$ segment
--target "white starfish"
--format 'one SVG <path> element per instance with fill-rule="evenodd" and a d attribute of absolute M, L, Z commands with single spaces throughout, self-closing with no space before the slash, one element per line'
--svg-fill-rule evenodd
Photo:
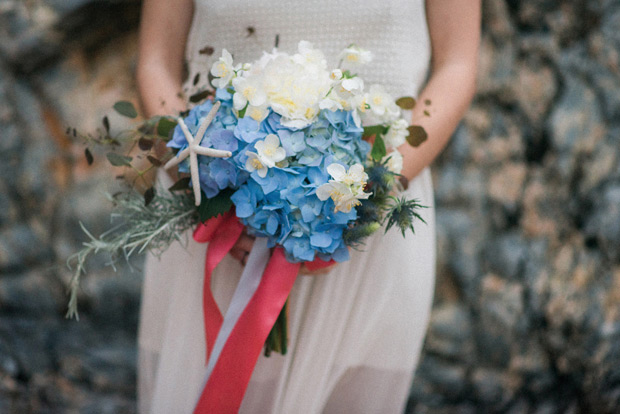
<path fill-rule="evenodd" d="M 190 169 L 191 177 L 195 199 L 195 205 L 199 206 L 201 202 L 201 194 L 199 178 L 198 164 L 197 155 L 225 158 L 233 156 L 231 152 L 217 149 L 201 147 L 200 144 L 208 127 L 213 120 L 220 106 L 220 102 L 216 101 L 212 108 L 202 122 L 194 138 L 182 118 L 178 117 L 178 122 L 185 136 L 189 146 L 183 150 L 165 164 L 164 169 L 168 169 L 178 164 L 189 156 L 190 160 Z"/>

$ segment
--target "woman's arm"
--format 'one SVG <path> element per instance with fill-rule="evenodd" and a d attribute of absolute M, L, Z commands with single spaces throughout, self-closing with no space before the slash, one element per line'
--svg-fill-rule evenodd
<path fill-rule="evenodd" d="M 183 66 L 186 42 L 193 14 L 193 0 L 144 0 L 139 35 L 139 53 L 136 76 L 142 109 L 146 117 L 175 114 L 186 109 L 186 103 L 181 93 L 183 79 Z"/>
<path fill-rule="evenodd" d="M 399 148 L 404 158 L 402 174 L 409 179 L 414 177 L 433 161 L 444 148 L 470 103 L 475 91 L 481 18 L 481 0 L 429 0 L 425 3 L 432 48 L 431 75 L 426 86 L 418 98 L 418 103 L 412 113 L 412 124 L 424 126 L 429 139 L 420 146 L 415 148 L 405 144 Z M 423 114 L 426 109 L 431 116 Z M 430 105 L 425 105 L 425 101 L 431 101 Z"/>

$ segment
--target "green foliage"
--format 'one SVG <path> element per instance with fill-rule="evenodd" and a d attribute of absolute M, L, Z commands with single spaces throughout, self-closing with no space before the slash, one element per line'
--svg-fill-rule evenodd
<path fill-rule="evenodd" d="M 205 194 L 201 192 L 201 203 L 198 209 L 199 221 L 204 222 L 213 217 L 216 217 L 229 211 L 233 204 L 230 198 L 235 190 L 228 188 L 221 191 L 213 198 L 207 198 Z"/>
<path fill-rule="evenodd" d="M 238 116 L 239 118 L 243 118 L 244 117 L 247 110 L 249 104 L 245 104 L 247 105 L 238 112 Z"/>
<path fill-rule="evenodd" d="M 412 233 L 415 233 L 413 223 L 416 218 L 426 223 L 416 210 L 419 208 L 427 208 L 416 201 L 418 200 L 408 200 L 403 197 L 399 199 L 395 197 L 390 197 L 394 202 L 387 215 L 386 233 L 391 227 L 396 225 L 400 230 L 404 238 L 407 230 L 410 229 Z"/>
<path fill-rule="evenodd" d="M 416 104 L 416 100 L 414 98 L 410 97 L 401 97 L 395 101 L 396 105 L 405 110 L 413 109 L 414 108 Z"/>
<path fill-rule="evenodd" d="M 427 140 L 428 136 L 426 130 L 421 126 L 413 125 L 408 127 L 409 134 L 406 139 L 409 144 L 414 147 L 417 147 Z"/>
<path fill-rule="evenodd" d="M 129 166 L 131 165 L 132 157 L 121 155 L 117 153 L 112 152 L 108 152 L 106 156 L 109 162 L 114 166 Z"/>
<path fill-rule="evenodd" d="M 159 254 L 166 250 L 174 241 L 183 241 L 180 235 L 197 224 L 198 218 L 194 204 L 193 197 L 187 194 L 175 194 L 165 191 L 153 191 L 153 195 L 151 200 L 148 204 L 141 194 L 134 190 L 108 197 L 115 205 L 115 217 L 122 219 L 119 224 L 97 237 L 93 235 L 80 223 L 82 229 L 88 237 L 88 241 L 83 243 L 83 248 L 68 259 L 68 266 L 75 265 L 75 272 L 69 286 L 70 299 L 66 316 L 78 318 L 77 305 L 77 295 L 79 288 L 81 275 L 85 272 L 86 259 L 97 253 L 104 252 L 110 254 L 112 267 L 121 256 L 128 260 L 134 253 L 141 253 L 148 250 L 155 254 Z"/>
<path fill-rule="evenodd" d="M 189 177 L 184 177 L 182 178 L 181 178 L 177 181 L 170 187 L 169 186 L 168 191 L 175 191 L 188 190 L 190 184 L 191 178 Z"/>
<path fill-rule="evenodd" d="M 89 148 L 85 148 L 85 152 L 84 150 L 86 160 L 87 160 L 88 165 L 92 165 L 94 161 L 94 158 Z"/>
<path fill-rule="evenodd" d="M 196 103 L 200 102 L 204 100 L 210 96 L 213 95 L 213 91 L 209 90 L 205 90 L 194 94 L 189 97 L 189 101 L 192 103 Z"/>
<path fill-rule="evenodd" d="M 166 117 L 161 117 L 158 122 L 156 130 L 158 135 L 163 138 L 167 140 L 170 138 L 171 133 L 177 125 L 176 121 Z"/>
<path fill-rule="evenodd" d="M 116 111 L 119 114 L 129 118 L 136 118 L 138 114 L 137 111 L 132 103 L 128 101 L 120 101 L 115 103 L 113 107 Z"/>
<path fill-rule="evenodd" d="M 374 161 L 380 161 L 387 153 L 386 147 L 383 139 L 380 135 L 376 135 L 375 138 L 371 151 L 371 156 Z"/>
<path fill-rule="evenodd" d="M 364 126 L 363 129 L 364 129 L 363 136 L 366 137 L 370 137 L 374 135 L 383 135 L 387 132 L 388 128 L 382 125 L 375 125 L 371 126 Z"/>

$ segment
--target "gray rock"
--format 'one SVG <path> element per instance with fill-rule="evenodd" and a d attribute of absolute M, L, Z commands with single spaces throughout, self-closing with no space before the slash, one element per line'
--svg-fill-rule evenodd
<path fill-rule="evenodd" d="M 473 362 L 473 352 L 474 348 L 471 322 L 469 312 L 464 306 L 450 303 L 437 307 L 432 315 L 430 327 L 427 337 L 425 347 L 426 351 L 440 356 L 449 360 L 459 360 L 464 363 Z"/>

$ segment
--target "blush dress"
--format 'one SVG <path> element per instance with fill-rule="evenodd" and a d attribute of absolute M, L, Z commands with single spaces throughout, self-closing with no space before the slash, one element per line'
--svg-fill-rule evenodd
<path fill-rule="evenodd" d="M 289 350 L 286 356 L 259 357 L 241 407 L 241 413 L 403 413 L 427 328 L 435 282 L 435 225 L 433 191 L 430 170 L 426 168 L 410 182 L 404 194 L 429 207 L 420 211 L 427 224 L 417 222 L 415 235 L 409 233 L 404 239 L 397 229 L 375 233 L 360 251 L 352 250 L 351 259 L 334 267 L 328 274 L 317 276 L 299 276 L 292 290 L 289 301 Z M 201 73 L 198 87 L 206 82 L 209 69 L 224 47 L 233 54 L 235 62 L 251 62 L 273 48 L 277 34 L 281 51 L 295 53 L 299 40 L 306 40 L 325 53 L 329 69 L 338 66 L 338 53 L 352 42 L 374 54 L 373 62 L 356 70 L 368 85 L 380 83 L 395 97 L 417 95 L 427 76 L 430 58 L 430 42 L 423 0 L 364 0 L 353 2 L 326 0 L 295 1 L 291 0 L 195 0 L 193 17 L 186 48 L 189 76 L 185 88 L 191 94 L 196 73 Z M 138 397 L 139 412 L 145 414 L 191 413 L 199 396 L 205 372 L 205 342 L 202 312 L 202 290 L 206 244 L 195 243 L 188 232 L 186 245 L 174 244 L 161 257 L 148 256 L 146 260 L 139 332 Z M 225 312 L 242 271 L 241 265 L 228 255 L 214 272 L 212 288 L 219 306 Z M 159 174 L 164 186 L 171 184 L 165 174 Z"/>

